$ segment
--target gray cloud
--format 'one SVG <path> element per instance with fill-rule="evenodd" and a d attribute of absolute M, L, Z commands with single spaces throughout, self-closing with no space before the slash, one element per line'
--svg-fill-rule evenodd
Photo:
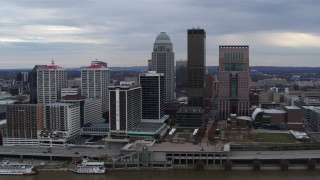
<path fill-rule="evenodd" d="M 170 36 L 173 43 L 177 59 L 186 59 L 187 28 L 200 27 L 205 29 L 207 33 L 207 65 L 218 65 L 218 46 L 222 44 L 250 44 L 251 65 L 291 65 L 320 66 L 318 52 L 320 37 L 319 13 L 320 1 L 316 0 L 226 0 L 222 1 L 214 0 L 164 0 L 160 1 L 142 0 L 133 1 L 129 0 L 110 1 L 98 0 L 30 0 L 26 1 L 14 0 L 3 0 L 0 9 L 0 68 L 31 67 L 35 64 L 48 63 L 52 57 L 62 66 L 69 67 L 76 67 L 88 64 L 90 60 L 98 58 L 108 61 L 109 66 L 146 65 L 146 60 L 150 59 L 153 43 L 158 33 L 165 30 Z"/>

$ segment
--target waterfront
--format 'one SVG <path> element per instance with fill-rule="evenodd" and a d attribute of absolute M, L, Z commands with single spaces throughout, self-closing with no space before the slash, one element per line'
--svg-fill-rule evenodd
<path fill-rule="evenodd" d="M 218 171 L 220 170 L 212 171 L 206 170 L 202 171 L 190 170 L 179 170 L 159 171 L 133 170 L 129 171 L 110 171 L 106 174 L 101 175 L 75 174 L 71 172 L 63 171 L 41 171 L 38 175 L 32 176 L 17 176 L 9 175 L 11 176 L 1 175 L 0 180 L 55 180 L 59 179 L 78 180 L 86 180 L 89 178 L 92 180 L 102 180 L 106 179 L 111 180 L 151 180 L 186 180 L 209 179 L 219 179 L 236 180 L 240 179 L 251 180 L 266 180 L 270 179 L 275 180 L 282 180 L 286 179 L 295 180 L 305 179 L 303 180 L 316 179 L 320 179 L 320 171 L 294 170 L 285 171 L 275 170 L 266 170 L 257 172 L 251 171 L 246 170 L 246 171 L 235 170 L 231 171 Z"/>

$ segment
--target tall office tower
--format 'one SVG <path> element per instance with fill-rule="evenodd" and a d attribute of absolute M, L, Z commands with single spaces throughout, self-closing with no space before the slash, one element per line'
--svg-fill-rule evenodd
<path fill-rule="evenodd" d="M 131 130 L 141 123 L 141 115 L 142 111 L 141 104 L 141 87 L 136 85 L 134 86 L 110 86 L 109 89 L 110 100 L 109 113 L 110 131 L 111 135 L 126 136 L 127 131 Z"/>
<path fill-rule="evenodd" d="M 205 78 L 206 85 L 205 90 L 205 110 L 208 111 L 212 109 L 213 108 L 214 92 L 214 87 L 215 83 L 213 74 L 211 73 L 210 73 L 206 75 Z"/>
<path fill-rule="evenodd" d="M 165 84 L 164 77 L 163 73 L 157 73 L 154 71 L 150 71 L 147 73 L 143 73 L 139 74 L 139 80 L 142 90 L 142 121 L 145 122 L 162 122 L 164 121 L 163 116 L 164 118 L 164 106 L 165 94 L 164 90 Z"/>
<path fill-rule="evenodd" d="M 78 136 L 80 132 L 80 104 L 76 103 L 75 104 L 63 103 L 49 103 L 51 104 L 46 104 L 44 107 L 44 129 L 46 130 L 58 132 L 60 132 L 55 134 L 57 134 L 61 133 L 62 134 L 61 138 L 63 142 L 67 141 Z"/>
<path fill-rule="evenodd" d="M 219 88 L 218 97 L 219 105 L 218 103 L 219 115 L 220 119 L 227 119 L 232 114 L 236 114 L 239 116 L 248 116 L 250 104 L 249 99 L 249 46 L 219 46 Z"/>
<path fill-rule="evenodd" d="M 86 97 L 87 98 L 97 98 L 102 100 L 102 109 L 103 117 L 106 118 L 107 116 L 109 101 L 109 96 L 108 89 L 110 78 L 110 72 L 108 68 L 101 63 L 97 64 L 94 63 L 95 61 L 91 65 L 82 69 L 81 74 L 81 95 Z"/>
<path fill-rule="evenodd" d="M 38 145 L 37 132 L 43 130 L 44 126 L 43 125 L 44 121 L 43 116 L 43 105 L 37 104 L 10 104 L 6 106 L 7 123 L 7 127 L 5 135 L 3 139 L 4 141 L 4 145 L 12 146 L 15 145 L 27 145 L 31 146 L 34 145 Z"/>
<path fill-rule="evenodd" d="M 188 90 L 187 89 L 187 75 L 188 77 L 187 70 L 187 61 L 181 60 L 177 61 L 176 62 L 176 86 L 177 92 L 184 91 Z"/>
<path fill-rule="evenodd" d="M 38 103 L 53 103 L 60 99 L 61 95 L 61 89 L 66 87 L 67 85 L 67 73 L 66 69 L 63 68 L 54 64 L 54 61 L 52 61 L 51 65 L 39 66 L 36 68 L 37 78 L 37 99 Z"/>
<path fill-rule="evenodd" d="M 32 104 L 36 104 L 38 103 L 37 92 L 37 84 L 38 80 L 37 77 L 38 71 L 36 70 L 41 69 L 42 69 L 47 65 L 36 65 L 32 70 L 30 73 L 29 80 L 30 78 L 30 103 Z"/>
<path fill-rule="evenodd" d="M 169 36 L 164 32 L 161 32 L 156 38 L 156 40 L 154 44 L 154 50 L 152 53 L 152 70 L 157 72 L 158 73 L 162 73 L 164 74 L 165 82 L 165 102 L 172 102 L 174 99 L 174 54 L 171 41 Z"/>
<path fill-rule="evenodd" d="M 188 29 L 188 59 L 187 63 L 188 79 L 187 87 L 188 91 L 188 106 L 200 107 L 204 108 L 204 91 L 205 83 L 204 78 L 205 80 L 206 66 L 206 43 L 205 45 L 206 35 L 204 29 Z"/>

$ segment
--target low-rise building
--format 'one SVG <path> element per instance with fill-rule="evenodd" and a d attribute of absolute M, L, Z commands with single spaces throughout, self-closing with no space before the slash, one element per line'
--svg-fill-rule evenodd
<path fill-rule="evenodd" d="M 204 111 L 201 107 L 197 107 L 186 106 L 182 107 L 177 111 L 176 118 L 177 126 L 181 128 L 198 128 L 202 126 L 204 121 Z"/>

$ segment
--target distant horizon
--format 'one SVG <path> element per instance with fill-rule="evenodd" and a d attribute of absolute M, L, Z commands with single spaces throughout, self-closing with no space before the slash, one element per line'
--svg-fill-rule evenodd
<path fill-rule="evenodd" d="M 276 67 L 283 68 L 320 68 L 320 66 L 315 67 L 315 66 L 285 66 L 270 66 L 272 65 L 265 66 L 261 65 L 263 66 L 248 66 L 251 67 L 273 67 L 278 68 Z M 142 67 L 140 68 L 144 67 L 146 68 L 149 66 L 145 66 L 141 65 L 142 66 L 108 66 L 108 68 L 135 68 Z M 25 69 L 31 70 L 34 68 L 32 67 L 30 68 L 5 68 L 7 69 L 0 68 L 0 70 L 27 70 Z M 82 69 L 80 68 L 84 66 L 76 67 L 64 67 L 60 66 L 63 68 L 68 69 Z M 208 67 L 218 67 L 218 65 L 216 66 L 217 65 L 213 65 L 211 66 L 205 66 Z M 176 67 L 175 65 L 174 67 Z"/>

